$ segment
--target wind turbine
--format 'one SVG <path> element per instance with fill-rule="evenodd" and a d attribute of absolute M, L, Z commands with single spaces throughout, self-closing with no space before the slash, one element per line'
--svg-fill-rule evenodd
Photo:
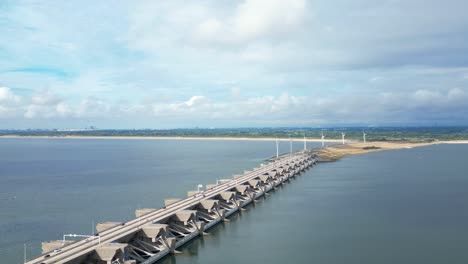
<path fill-rule="evenodd" d="M 292 141 L 291 137 L 289 137 L 290 145 L 290 152 L 292 155 Z"/>
<path fill-rule="evenodd" d="M 343 132 L 341 133 L 342 137 L 342 144 L 345 144 L 345 133 Z"/>
<path fill-rule="evenodd" d="M 367 135 L 364 131 L 363 133 L 363 142 L 366 143 L 366 135 Z"/>
<path fill-rule="evenodd" d="M 279 157 L 279 144 L 277 136 L 276 138 L 276 154 L 277 160 Z"/>
<path fill-rule="evenodd" d="M 322 146 L 323 148 L 325 144 L 324 139 L 325 137 L 323 131 L 321 133 L 321 138 Z"/>
<path fill-rule="evenodd" d="M 304 133 L 304 152 L 307 148 L 306 141 L 306 137 Z"/>

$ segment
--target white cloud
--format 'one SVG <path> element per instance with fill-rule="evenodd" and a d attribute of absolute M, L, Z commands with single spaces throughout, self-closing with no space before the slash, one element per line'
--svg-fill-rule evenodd
<path fill-rule="evenodd" d="M 42 107 L 35 105 L 28 105 L 24 114 L 24 117 L 29 119 L 36 118 L 38 116 L 39 112 L 41 112 L 43 111 Z"/>
<path fill-rule="evenodd" d="M 240 98 L 241 94 L 241 89 L 238 87 L 232 87 L 230 91 L 231 96 L 233 99 L 237 99 Z"/>
<path fill-rule="evenodd" d="M 6 107 L 1 105 L 0 106 L 0 117 L 1 117 L 10 110 Z"/>
<path fill-rule="evenodd" d="M 243 39 L 253 39 L 274 33 L 286 33 L 301 23 L 305 14 L 306 2 L 303 0 L 247 0 L 240 5 L 239 5 L 232 20 L 233 31 L 236 37 Z"/>
<path fill-rule="evenodd" d="M 208 98 L 204 96 L 193 96 L 186 101 L 180 103 L 176 103 L 158 104 L 153 105 L 153 114 L 156 116 L 169 116 L 188 117 L 188 115 L 192 115 L 195 117 L 200 114 L 204 116 L 214 114 L 218 111 L 221 105 L 214 103 Z"/>
<path fill-rule="evenodd" d="M 0 87 L 0 118 L 5 118 L 14 115 L 18 105 L 21 103 L 21 97 L 18 96 L 13 93 L 9 87 Z"/>
<path fill-rule="evenodd" d="M 253 44 L 255 45 L 250 45 L 244 50 L 240 53 L 239 58 L 245 62 L 250 63 L 267 63 L 272 61 L 275 57 L 275 51 L 278 51 L 278 47 L 276 50 L 270 45 L 262 44 Z"/>
<path fill-rule="evenodd" d="M 39 105 L 54 105 L 60 102 L 62 99 L 60 98 L 50 90 L 43 90 L 31 97 L 32 104 Z"/>
<path fill-rule="evenodd" d="M 430 103 L 436 101 L 441 98 L 442 95 L 439 92 L 427 90 L 417 90 L 413 95 L 415 100 L 419 102 L 426 103 Z"/>
<path fill-rule="evenodd" d="M 188 122 L 214 122 L 218 125 L 229 126 L 232 120 L 239 120 L 238 124 L 285 124 L 301 122 L 333 122 L 342 120 L 355 122 L 389 119 L 419 120 L 422 115 L 437 118 L 438 114 L 466 112 L 467 89 L 466 46 L 467 2 L 448 4 L 437 1 L 397 1 L 389 5 L 379 5 L 372 2 L 286 0 L 196 1 L 160 1 L 144 0 L 133 3 L 117 2 L 110 12 L 106 3 L 82 2 L 83 9 L 67 2 L 19 1 L 0 9 L 0 15 L 6 18 L 4 26 L 0 27 L 1 47 L 6 59 L 0 61 L 0 84 L 14 88 L 0 87 L 0 115 L 18 117 L 16 123 L 48 117 L 47 126 L 69 119 L 121 118 L 113 124 L 129 123 L 138 116 L 150 121 L 156 119 L 183 125 Z"/>
<path fill-rule="evenodd" d="M 447 96 L 449 101 L 450 100 L 465 100 L 468 96 L 467 92 L 466 91 L 461 89 L 462 88 L 453 88 L 449 90 Z"/>
<path fill-rule="evenodd" d="M 69 105 L 63 102 L 61 102 L 56 105 L 55 109 L 58 115 L 58 116 L 63 117 L 69 117 L 71 116 L 73 111 Z"/>
<path fill-rule="evenodd" d="M 407 92 L 395 92 L 389 91 L 381 93 L 364 95 L 354 94 L 336 96 L 323 94 L 313 94 L 301 96 L 291 95 L 285 92 L 277 96 L 238 97 L 227 100 L 214 100 L 206 96 L 198 95 L 193 96 L 182 102 L 172 102 L 135 104 L 130 102 L 113 103 L 99 98 L 89 97 L 77 102 L 61 99 L 49 90 L 23 98 L 19 103 L 7 106 L 0 104 L 0 114 L 10 113 L 18 113 L 26 120 L 38 120 L 47 119 L 59 123 L 66 120 L 92 120 L 113 118 L 125 123 L 135 119 L 143 119 L 149 122 L 156 120 L 173 127 L 182 126 L 204 125 L 208 126 L 224 124 L 240 124 L 257 126 L 272 125 L 317 125 L 330 123 L 343 124 L 356 124 L 379 123 L 382 119 L 389 123 L 401 121 L 402 116 L 411 120 L 432 120 L 445 121 L 448 115 L 451 119 L 467 121 L 468 105 L 468 90 L 460 88 L 454 88 L 436 91 L 420 89 Z M 3 88 L 0 94 L 3 101 L 7 98 L 13 98 L 17 96 Z M 240 94 L 240 89 L 234 87 L 231 91 L 235 94 Z"/>
<path fill-rule="evenodd" d="M 10 88 L 6 87 L 0 87 L 0 104 L 2 103 L 6 104 L 7 103 L 16 103 L 20 101 L 20 97 L 11 92 Z"/>
<path fill-rule="evenodd" d="M 41 118 L 51 118 L 63 115 L 63 110 L 65 110 L 65 105 L 62 98 L 61 98 L 50 90 L 42 90 L 37 93 L 32 95 L 29 99 L 29 102 L 23 107 L 25 108 L 24 117 L 28 119 Z"/>
<path fill-rule="evenodd" d="M 24 112 L 23 116 L 28 119 L 51 119 L 60 118 L 64 119 L 71 118 L 89 118 L 104 117 L 111 114 L 112 105 L 98 98 L 92 97 L 87 97 L 74 104 L 60 97 L 50 90 L 44 90 L 31 96 L 25 105 L 18 108 L 24 108 Z"/>
<path fill-rule="evenodd" d="M 111 104 L 110 104 L 105 101 L 101 99 L 92 97 L 88 97 L 88 98 L 83 99 L 79 104 L 76 111 L 76 115 L 79 117 L 93 117 L 106 116 L 110 114 L 112 115 L 111 110 Z"/>
<path fill-rule="evenodd" d="M 468 94 L 466 91 L 459 88 L 452 88 L 444 92 L 438 91 L 427 90 L 421 89 L 416 91 L 411 95 L 414 100 L 412 102 L 414 106 L 433 107 L 441 106 L 448 107 L 459 107 L 464 105 L 468 100 Z"/>
<path fill-rule="evenodd" d="M 243 43 L 269 37 L 280 37 L 295 31 L 296 27 L 300 26 L 306 14 L 306 1 L 302 0 L 292 0 L 288 1 L 280 0 L 246 0 L 238 5 L 231 15 L 223 19 L 211 17 L 198 24 L 194 31 L 194 35 L 197 41 L 215 42 L 237 44 Z"/>
<path fill-rule="evenodd" d="M 187 101 L 182 104 L 182 105 L 190 107 L 194 107 L 204 105 L 210 102 L 209 101 L 205 96 L 193 96 Z"/>
<path fill-rule="evenodd" d="M 218 34 L 222 34 L 224 33 L 220 31 L 224 28 L 223 27 L 222 23 L 216 19 L 212 18 L 211 18 L 199 24 L 197 28 L 196 29 L 196 37 L 198 37 L 201 39 L 208 39 L 216 37 Z"/>

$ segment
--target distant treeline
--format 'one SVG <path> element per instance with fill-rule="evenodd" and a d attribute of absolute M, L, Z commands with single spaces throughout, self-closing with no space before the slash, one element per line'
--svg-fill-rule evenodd
<path fill-rule="evenodd" d="M 320 138 L 322 133 L 324 134 L 326 139 L 341 139 L 341 133 L 344 132 L 347 139 L 354 139 L 358 140 L 362 139 L 362 133 L 365 132 L 368 141 L 423 141 L 446 140 L 468 140 L 468 127 L 364 127 L 347 127 L 345 128 L 329 128 L 325 129 L 319 128 L 225 128 L 209 129 L 201 128 L 179 129 L 167 129 L 163 130 L 147 129 L 126 130 L 110 129 L 71 131 L 49 130 L 0 130 L 0 135 L 37 136 L 131 136 L 191 137 L 258 137 L 301 138 L 305 136 L 311 138 Z"/>

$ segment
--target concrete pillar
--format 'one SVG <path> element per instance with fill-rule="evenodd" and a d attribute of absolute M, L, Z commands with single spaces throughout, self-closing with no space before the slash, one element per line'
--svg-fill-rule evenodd
<path fill-rule="evenodd" d="M 175 248 L 177 240 L 175 237 L 171 237 L 166 239 L 166 243 L 167 243 L 172 254 L 173 253 L 175 252 Z"/>
<path fill-rule="evenodd" d="M 225 220 L 225 219 L 226 215 L 225 217 L 226 211 L 222 209 L 219 209 L 218 211 L 219 215 L 221 218 L 221 219 Z"/>
<path fill-rule="evenodd" d="M 199 229 L 200 234 L 203 234 L 205 227 L 206 223 L 201 221 L 197 221 L 196 224 L 198 231 Z"/>
<path fill-rule="evenodd" d="M 235 192 L 231 192 L 227 191 L 229 192 L 222 192 L 218 195 L 225 201 L 229 201 L 233 199 L 235 199 Z"/>
<path fill-rule="evenodd" d="M 205 199 L 207 200 L 202 200 L 198 206 L 199 208 L 207 210 L 207 212 L 211 213 L 213 211 L 217 209 L 218 209 L 218 200 L 210 199 Z"/>
<path fill-rule="evenodd" d="M 262 182 L 266 183 L 270 181 L 271 180 L 271 176 L 267 175 L 260 175 L 259 178 Z"/>
<path fill-rule="evenodd" d="M 248 183 L 252 188 L 256 188 L 259 187 L 260 181 L 258 180 L 249 180 Z"/>
<path fill-rule="evenodd" d="M 106 243 L 97 248 L 91 257 L 93 259 L 103 261 L 107 264 L 111 264 L 113 260 L 119 259 L 118 260 L 122 263 L 123 263 L 125 254 L 125 249 L 127 246 L 127 244 L 117 243 Z"/>
<path fill-rule="evenodd" d="M 160 237 L 165 238 L 167 233 L 168 225 L 166 224 L 148 224 L 150 225 L 146 225 L 139 231 L 138 235 L 144 237 L 151 239 L 152 243 L 156 242 L 157 238 Z"/>
<path fill-rule="evenodd" d="M 246 191 L 247 193 L 250 187 L 247 185 L 237 185 L 234 187 L 234 191 L 235 190 L 241 194 L 243 195 L 244 193 L 245 195 Z"/>
<path fill-rule="evenodd" d="M 175 212 L 175 213 L 171 218 L 177 221 L 184 223 L 184 225 L 187 225 L 189 221 L 196 221 L 196 215 L 197 211 L 195 210 L 182 210 Z"/>

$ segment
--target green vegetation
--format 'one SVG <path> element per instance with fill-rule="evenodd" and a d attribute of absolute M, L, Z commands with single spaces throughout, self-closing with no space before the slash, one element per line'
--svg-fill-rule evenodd
<path fill-rule="evenodd" d="M 115 130 L 111 129 L 93 130 L 66 131 L 56 130 L 0 130 L 0 135 L 37 136 L 54 136 L 58 137 L 67 136 L 137 136 L 141 137 L 148 136 L 173 137 L 246 137 L 259 138 L 263 137 L 296 138 L 302 138 L 304 135 L 309 138 L 320 138 L 322 131 L 327 139 L 340 139 L 343 131 L 346 135 L 346 139 L 362 140 L 362 132 L 367 132 L 367 141 L 406 141 L 429 142 L 437 140 L 468 140 L 468 127 L 365 127 L 348 127 L 346 128 L 329 128 L 325 129 L 319 128 L 230 128 L 208 129 L 195 128 L 189 129 L 165 129 L 161 130 L 149 129 L 127 130 Z"/>
<path fill-rule="evenodd" d="M 368 150 L 381 149 L 381 147 L 373 146 L 368 146 L 361 148 L 364 150 Z"/>

